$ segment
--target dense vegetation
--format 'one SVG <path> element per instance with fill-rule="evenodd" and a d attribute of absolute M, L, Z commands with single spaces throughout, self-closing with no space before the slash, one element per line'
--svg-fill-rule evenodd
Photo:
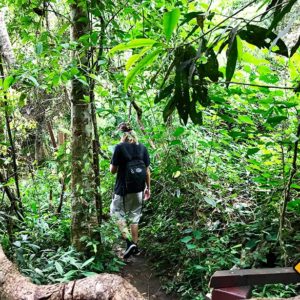
<path fill-rule="evenodd" d="M 298 164 L 300 59 L 299 44 L 299 1 L 229 1 L 218 0 L 212 1 L 75 1 L 5 0 L 0 4 L 9 35 L 0 23 L 1 78 L 0 83 L 0 187 L 2 192 L 0 204 L 0 229 L 1 245 L 23 273 L 38 283 L 61 282 L 105 271 L 117 273 L 124 263 L 115 255 L 114 248 L 119 242 L 120 233 L 108 216 L 114 181 L 108 170 L 113 147 L 120 139 L 115 127 L 122 121 L 129 121 L 138 133 L 140 141 L 148 147 L 151 156 L 152 198 L 145 205 L 142 226 L 141 243 L 167 290 L 179 293 L 183 299 L 202 299 L 207 291 L 209 278 L 215 270 L 224 269 L 291 265 L 299 258 L 300 236 L 299 219 L 300 209 Z M 89 133 L 80 143 L 75 138 L 74 120 L 76 97 L 81 94 L 79 105 L 88 107 Z M 297 294 L 296 287 L 271 286 L 257 291 L 257 295 L 289 297 Z M 75 229 L 74 212 L 81 202 L 90 216 L 84 228 Z M 81 161 L 79 177 L 75 155 Z"/>

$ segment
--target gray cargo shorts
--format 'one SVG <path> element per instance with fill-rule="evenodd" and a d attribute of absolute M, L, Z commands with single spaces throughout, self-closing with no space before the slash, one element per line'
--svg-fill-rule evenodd
<path fill-rule="evenodd" d="M 114 194 L 110 207 L 110 215 L 115 218 L 119 220 L 126 220 L 126 217 L 130 220 L 132 224 L 138 224 L 142 215 L 143 197 L 143 192 L 138 192 L 140 193 L 133 193 L 122 196 Z"/>

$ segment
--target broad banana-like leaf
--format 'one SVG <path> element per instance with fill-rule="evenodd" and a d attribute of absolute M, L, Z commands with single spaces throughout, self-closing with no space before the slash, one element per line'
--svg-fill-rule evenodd
<path fill-rule="evenodd" d="M 128 71 L 135 63 L 137 61 L 148 51 L 152 48 L 150 47 L 146 47 L 140 51 L 140 53 L 132 55 L 127 61 L 125 65 L 125 69 Z"/>
<path fill-rule="evenodd" d="M 128 74 L 125 79 L 124 86 L 125 91 L 127 91 L 129 85 L 138 73 L 142 71 L 141 70 L 151 63 L 159 54 L 162 50 L 162 48 L 159 48 L 155 50 L 148 54 L 140 60 L 137 64 Z"/>
<path fill-rule="evenodd" d="M 143 39 L 135 39 L 127 43 L 122 43 L 114 47 L 109 51 L 109 55 L 112 56 L 115 52 L 122 51 L 130 49 L 138 48 L 143 47 L 151 47 L 158 42 L 152 39 L 147 39 L 141 38 Z"/>

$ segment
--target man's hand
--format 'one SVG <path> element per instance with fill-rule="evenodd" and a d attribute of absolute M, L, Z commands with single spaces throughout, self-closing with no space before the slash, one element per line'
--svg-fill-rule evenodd
<path fill-rule="evenodd" d="M 117 173 L 118 169 L 118 167 L 111 164 L 110 165 L 110 172 L 113 174 Z"/>
<path fill-rule="evenodd" d="M 149 199 L 150 199 L 151 193 L 149 188 L 147 187 L 144 192 L 144 199 L 145 201 Z"/>

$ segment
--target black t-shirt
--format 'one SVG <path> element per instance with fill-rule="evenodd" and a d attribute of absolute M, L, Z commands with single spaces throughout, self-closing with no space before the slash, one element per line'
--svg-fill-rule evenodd
<path fill-rule="evenodd" d="M 146 147 L 140 143 L 138 144 L 123 142 L 115 146 L 113 155 L 111 160 L 111 164 L 118 167 L 117 175 L 114 192 L 118 195 L 125 196 L 125 181 L 126 163 L 131 160 L 133 156 L 135 157 L 137 156 L 144 161 L 146 167 L 149 167 L 150 161 L 149 155 Z"/>

